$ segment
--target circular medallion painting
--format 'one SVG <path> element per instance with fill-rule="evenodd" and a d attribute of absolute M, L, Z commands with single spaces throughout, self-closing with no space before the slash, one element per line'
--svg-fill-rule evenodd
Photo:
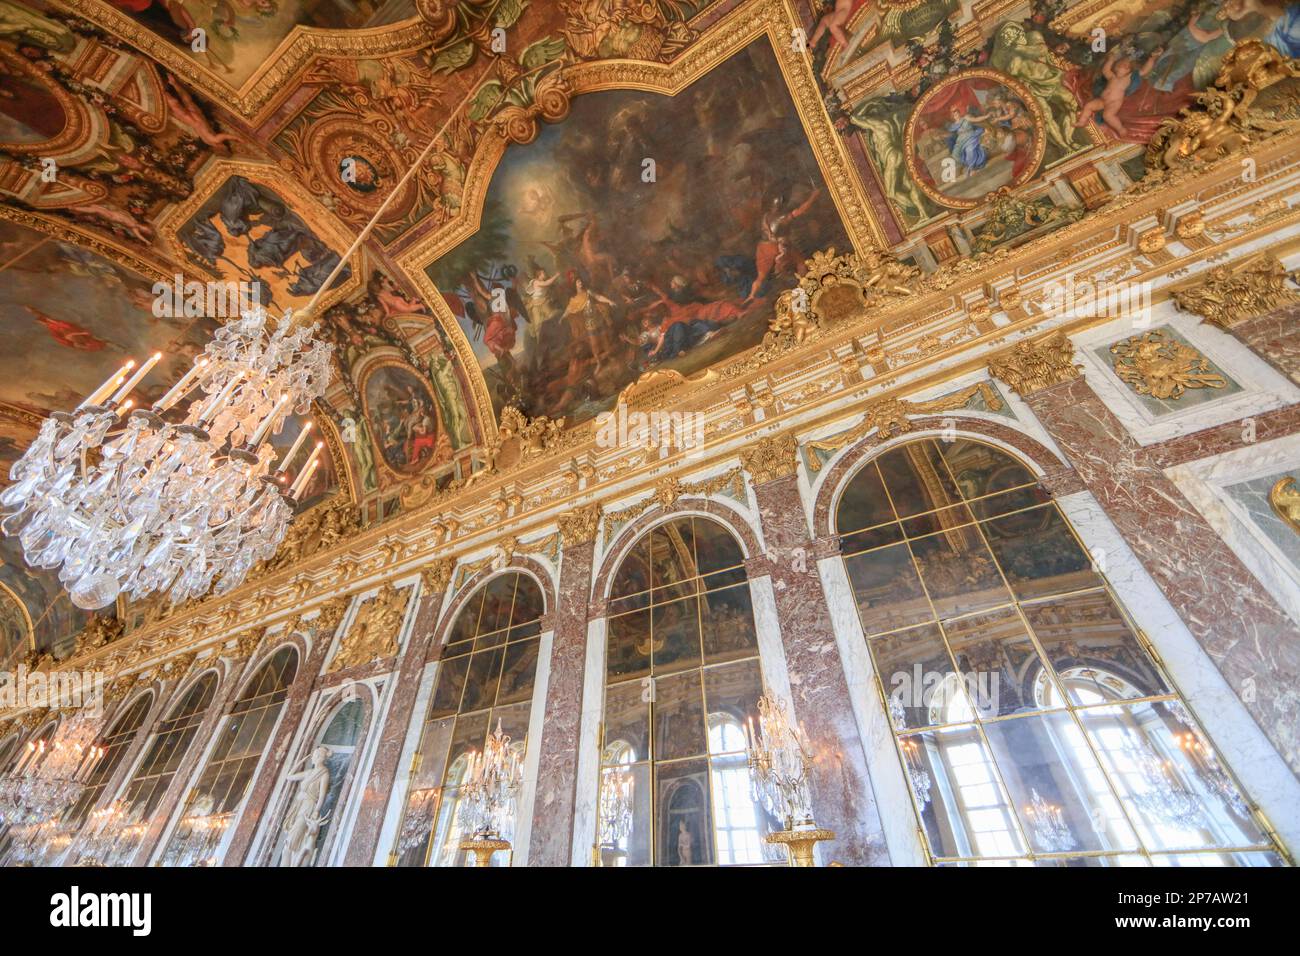
<path fill-rule="evenodd" d="M 1041 165 L 1045 147 L 1041 107 L 1022 83 L 996 70 L 976 69 L 959 73 L 929 89 L 916 103 L 906 128 L 905 150 L 909 171 L 920 188 L 937 203 L 952 208 L 972 208 L 989 194 L 1003 187 L 1016 187 L 1031 178 Z"/>

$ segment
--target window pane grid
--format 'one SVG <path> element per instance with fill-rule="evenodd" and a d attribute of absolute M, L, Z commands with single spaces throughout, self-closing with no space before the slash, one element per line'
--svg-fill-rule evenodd
<path fill-rule="evenodd" d="M 773 862 L 777 855 L 760 838 L 773 827 L 751 791 L 744 727 L 763 691 L 757 639 L 740 549 L 717 522 L 687 517 L 648 531 L 630 550 L 614 576 L 608 617 L 605 716 L 601 731 L 600 788 L 596 846 L 601 865 L 753 865 Z M 662 557 L 669 541 L 681 549 L 690 538 L 690 558 L 680 563 L 687 572 L 664 579 L 645 563 Z M 716 550 L 708 563 L 700 552 L 705 540 Z M 712 560 L 719 552 L 731 560 Z"/>
<path fill-rule="evenodd" d="M 138 698 L 116 723 L 110 733 L 99 743 L 106 751 L 88 775 L 85 788 L 77 801 L 68 812 L 65 822 L 74 826 L 82 824 L 99 799 L 135 737 L 153 701 L 153 693 L 147 693 Z"/>
<path fill-rule="evenodd" d="M 469 750 L 481 751 L 499 722 L 522 758 L 526 752 L 528 720 L 540 638 L 538 626 L 543 609 L 540 588 L 526 575 L 515 573 L 487 582 L 459 613 L 470 616 L 453 621 L 435 682 L 417 753 L 417 761 L 392 861 L 397 866 L 464 865 L 465 855 L 457 846 L 465 838 L 460 821 L 459 785 Z M 509 602 L 489 611 L 488 605 L 494 591 L 509 589 Z M 537 612 L 529 620 L 515 621 L 517 610 Z M 452 699 L 440 699 L 440 690 L 452 688 Z M 508 691 L 506 685 L 507 672 L 513 674 Z M 468 698 L 473 686 L 476 699 Z"/>
<path fill-rule="evenodd" d="M 1137 630 L 1055 503 L 1047 496 L 1030 506 L 910 537 L 916 517 L 963 514 L 953 505 L 1037 487 L 1031 482 L 971 496 L 971 473 L 960 482 L 948 454 L 929 454 L 933 474 L 908 491 L 912 508 L 937 490 L 950 500 L 902 518 L 892 488 L 901 459 L 895 459 L 889 475 L 873 461 L 854 479 L 839 506 L 867 510 L 852 498 L 855 485 L 882 491 L 895 520 L 841 533 L 841 542 L 864 531 L 896 525 L 896 536 L 886 543 L 843 552 L 875 666 L 878 689 L 889 713 L 916 809 L 924 824 L 937 810 L 936 799 L 962 819 L 964 835 L 921 828 L 931 858 L 937 862 L 1065 860 L 1091 858 L 1151 860 L 1194 853 L 1224 859 L 1236 852 L 1270 855 L 1273 845 L 1255 825 L 1236 786 L 1151 655 Z M 913 546 L 926 540 L 954 542 L 957 556 L 981 547 L 985 585 L 1005 588 L 1005 600 L 953 613 L 940 610 L 935 582 Z M 931 646 L 937 625 L 947 673 L 943 708 L 931 707 L 923 724 L 901 723 L 906 709 L 886 688 L 879 653 L 893 652 L 898 665 Z M 877 630 L 881 612 L 869 602 L 888 590 L 888 579 L 864 577 L 868 566 L 851 560 L 902 545 L 928 611 L 928 624 L 915 608 L 900 612 L 905 622 Z M 1024 670 L 1035 674 L 1033 707 L 1002 714 L 971 704 L 969 678 L 985 667 L 1004 667 L 1012 649 L 1025 658 Z M 1171 719 L 1147 718 L 1167 738 L 1162 753 L 1189 752 L 1183 763 L 1149 753 L 1132 759 L 1135 746 L 1084 722 L 1100 723 L 1112 713 L 1141 708 L 1166 708 Z M 1071 662 L 1081 653 L 1072 644 L 1116 640 L 1114 656 L 1134 665 L 1125 677 L 1112 676 L 1102 665 Z M 1173 827 L 1160 822 L 1172 815 L 1190 818 L 1188 791 L 1216 792 L 1230 812 Z M 1034 738 L 1053 740 L 1067 749 L 1055 770 L 1021 762 Z M 1052 802 L 1053 791 L 1069 796 L 1055 776 L 1064 776 L 1091 803 L 1091 835 L 1080 829 L 1077 817 L 1084 804 Z M 942 753 L 972 731 L 979 736 L 978 763 L 967 752 Z M 1006 758 L 1017 779 L 1017 799 L 1011 800 L 1001 764 Z M 1004 562 L 1008 554 L 1023 560 L 1014 582 Z M 999 746 L 1019 748 L 999 757 L 988 736 L 996 726 Z M 967 667 L 963 670 L 954 640 L 964 632 Z M 1012 629 L 1003 634 L 978 625 L 999 619 Z M 943 755 L 940 779 L 932 777 L 931 754 Z M 1123 845 L 1094 849 L 1077 845 L 1100 839 Z M 915 472 L 927 464 L 924 451 L 909 456 Z M 1028 850 L 1007 847 L 1014 828 Z M 1043 626 L 1052 628 L 1054 658 L 1047 650 Z M 1097 585 L 1077 587 L 1079 574 L 1096 578 Z M 1070 691 L 1059 668 L 1071 663 Z M 955 848 L 936 844 L 936 839 L 966 841 Z M 1011 459 L 1000 451 L 985 447 L 988 457 Z M 976 575 L 968 572 L 964 583 L 968 593 Z M 1002 542 L 995 547 L 989 531 L 996 530 Z M 945 478 L 962 493 L 954 499 Z M 1257 842 L 1232 838 L 1257 834 Z M 981 652 L 986 661 L 971 667 Z M 887 573 L 892 563 L 876 564 Z"/>

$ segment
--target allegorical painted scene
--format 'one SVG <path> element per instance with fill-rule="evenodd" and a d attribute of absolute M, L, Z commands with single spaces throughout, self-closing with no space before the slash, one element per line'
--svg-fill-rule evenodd
<path fill-rule="evenodd" d="M 534 143 L 509 149 L 492 178 L 478 232 L 427 270 L 476 351 L 495 407 L 514 404 L 530 415 L 581 421 L 606 408 L 622 389 L 653 368 L 694 373 L 759 343 L 778 293 L 793 286 L 809 254 L 829 246 L 847 250 L 849 244 L 767 40 L 756 41 L 674 97 L 634 91 L 599 92 L 578 97 L 566 122 L 543 129 Z"/>
<path fill-rule="evenodd" d="M 1159 127 L 1214 81 L 1224 55 L 1240 40 L 1256 38 L 1289 57 L 1300 53 L 1300 4 L 1254 0 L 1120 0 L 1088 4 L 1057 0 L 1033 0 L 994 18 L 959 0 L 838 0 L 800 4 L 810 27 L 809 46 L 828 110 L 845 140 L 869 191 L 884 199 L 886 233 L 897 241 L 921 231 L 938 259 L 1021 242 L 1079 218 L 1085 208 L 1144 175 L 1143 150 Z M 1061 186 L 1052 192 L 1047 181 L 1060 176 Z"/>

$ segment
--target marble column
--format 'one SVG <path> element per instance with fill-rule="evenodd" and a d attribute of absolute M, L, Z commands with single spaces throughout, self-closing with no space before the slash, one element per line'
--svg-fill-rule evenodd
<path fill-rule="evenodd" d="M 768 556 L 768 564 L 789 677 L 795 717 L 808 739 L 814 755 L 810 788 L 816 824 L 836 832 L 836 839 L 818 848 L 823 863 L 838 862 L 847 865 L 889 865 L 889 856 L 844 673 L 817 564 L 818 554 L 803 512 L 797 480 L 797 444 L 790 434 L 762 440 L 741 456 L 753 483 Z"/>
<path fill-rule="evenodd" d="M 343 862 L 343 866 L 368 866 L 373 862 L 403 748 L 412 718 L 415 702 L 426 663 L 429 646 L 436 630 L 437 616 L 443 602 L 455 560 L 447 558 L 436 561 L 422 571 L 422 594 L 407 644 L 403 651 L 385 721 L 383 725 L 368 779 Z"/>
<path fill-rule="evenodd" d="M 1024 343 L 990 362 L 991 371 L 1021 395 L 1187 626 L 1293 771 L 1300 775 L 1300 697 L 1293 686 L 1300 671 L 1300 630 L 1192 505 L 1129 434 L 1082 377 L 1073 361 L 1073 346 L 1060 334 L 1040 343 Z"/>
<path fill-rule="evenodd" d="M 559 525 L 563 548 L 556 606 L 551 615 L 553 636 L 543 724 L 532 731 L 541 738 L 528 859 L 529 866 L 566 866 L 570 863 L 576 800 L 577 771 L 587 638 L 587 615 L 592 579 L 595 539 L 600 519 L 599 505 L 589 505 L 560 516 Z"/>
<path fill-rule="evenodd" d="M 275 784 L 280 775 L 294 735 L 303 717 L 332 642 L 331 637 L 337 622 L 332 627 L 316 629 L 310 653 L 301 661 L 286 696 L 278 724 L 266 748 L 266 756 L 253 779 L 221 862 L 221 866 L 232 867 L 242 866 L 267 807 Z"/>

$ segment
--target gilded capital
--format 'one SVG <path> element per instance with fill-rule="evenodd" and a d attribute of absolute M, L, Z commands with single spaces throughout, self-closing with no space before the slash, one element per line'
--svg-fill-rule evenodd
<path fill-rule="evenodd" d="M 783 432 L 774 436 L 762 439 L 749 448 L 743 450 L 740 455 L 743 468 L 748 473 L 755 484 L 761 484 L 794 474 L 798 465 L 798 442 L 791 432 Z"/>
<path fill-rule="evenodd" d="M 1293 288 L 1284 265 L 1272 253 L 1260 253 L 1237 262 L 1213 267 L 1192 283 L 1171 293 L 1179 309 L 1200 315 L 1208 321 L 1226 330 L 1240 323 L 1285 306 L 1300 303 L 1300 294 Z"/>
<path fill-rule="evenodd" d="M 452 558 L 440 558 L 423 567 L 420 572 L 423 587 L 426 594 L 436 593 L 445 591 L 449 583 L 456 561 Z"/>
<path fill-rule="evenodd" d="M 558 519 L 558 525 L 563 545 L 567 547 L 593 541 L 597 535 L 601 514 L 601 507 L 597 502 L 560 515 Z"/>
<path fill-rule="evenodd" d="M 1006 384 L 1024 398 L 1048 387 L 1078 378 L 1082 368 L 1074 362 L 1074 346 L 1061 331 L 1047 338 L 1020 343 L 990 360 L 989 369 L 992 375 Z"/>

